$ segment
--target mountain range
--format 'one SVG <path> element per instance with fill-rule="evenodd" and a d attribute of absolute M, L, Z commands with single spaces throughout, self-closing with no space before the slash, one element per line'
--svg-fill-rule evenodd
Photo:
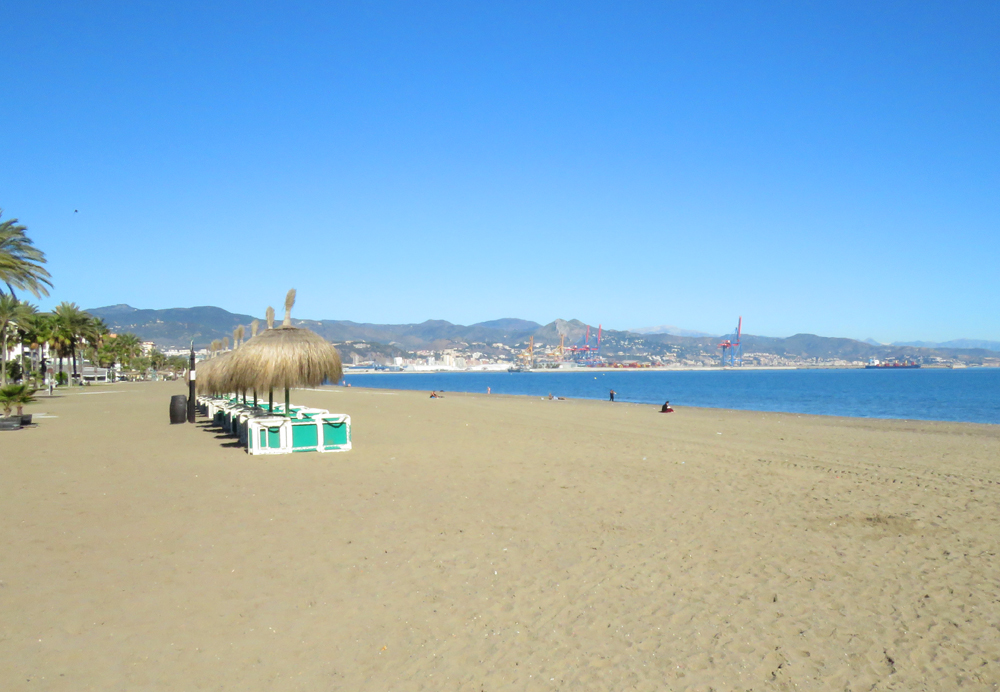
<path fill-rule="evenodd" d="M 364 357 L 384 357 L 418 351 L 438 351 L 450 348 L 466 348 L 488 354 L 498 354 L 506 348 L 525 346 L 533 336 L 537 345 L 558 345 L 561 337 L 567 347 L 583 342 L 589 326 L 580 321 L 558 319 L 546 325 L 515 318 L 505 318 L 464 326 L 441 320 L 429 320 L 416 324 L 376 324 L 337 320 L 293 320 L 293 324 L 310 329 L 339 346 L 345 354 L 356 353 Z M 122 304 L 86 310 L 92 315 L 102 318 L 112 332 L 130 332 L 163 348 L 184 348 L 193 342 L 196 348 L 206 347 L 211 341 L 231 337 L 235 327 L 248 325 L 256 318 L 211 306 L 156 310 L 140 309 Z M 995 357 L 995 352 L 981 347 L 973 348 L 940 345 L 934 348 L 907 344 L 875 344 L 852 339 L 800 334 L 785 338 L 767 337 L 746 334 L 742 336 L 744 353 L 763 353 L 789 358 L 840 358 L 845 360 L 898 359 L 932 356 L 975 362 L 985 357 Z M 618 359 L 666 354 L 678 359 L 701 359 L 718 356 L 718 337 L 667 326 L 635 331 L 603 330 L 602 353 Z"/>
<path fill-rule="evenodd" d="M 942 349 L 984 349 L 994 351 L 1000 351 L 1000 341 L 995 341 L 971 339 L 956 339 L 951 341 L 941 342 L 914 341 L 908 342 L 892 342 L 896 346 L 911 346 L 925 348 Z"/>
<path fill-rule="evenodd" d="M 385 325 L 336 320 L 292 320 L 295 326 L 305 327 L 334 342 L 372 341 L 389 345 L 396 345 L 407 350 L 439 350 L 460 343 L 505 343 L 528 336 L 542 327 L 538 323 L 513 317 L 464 326 L 441 320 L 428 320 L 419 324 Z M 103 320 L 113 332 L 131 332 L 164 348 L 185 348 L 193 341 L 196 348 L 206 347 L 211 341 L 232 336 L 232 332 L 240 325 L 248 326 L 255 318 L 264 323 L 263 318 L 229 312 L 221 308 L 209 306 L 155 310 L 139 309 L 123 304 L 85 310 L 90 314 Z"/>
<path fill-rule="evenodd" d="M 715 335 L 704 332 L 689 330 L 670 325 L 659 325 L 661 326 L 637 328 L 627 330 L 633 333 L 642 334 L 666 334 L 678 336 L 701 337 L 711 337 Z"/>
<path fill-rule="evenodd" d="M 1000 352 L 1000 342 L 996 341 L 969 339 L 957 339 L 944 342 L 914 341 L 898 341 L 887 344 L 879 342 L 871 338 L 865 338 L 863 342 L 875 346 L 905 346 L 921 348 L 938 349 L 979 349 Z"/>

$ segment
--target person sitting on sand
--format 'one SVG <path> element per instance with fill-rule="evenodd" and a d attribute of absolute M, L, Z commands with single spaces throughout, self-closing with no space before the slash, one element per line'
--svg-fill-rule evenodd
<path fill-rule="evenodd" d="M 660 412 L 663 413 L 670 413 L 674 411 L 674 410 L 670 405 L 668 399 L 663 405 Z"/>
<path fill-rule="evenodd" d="M 432 391 L 429 398 L 439 398 L 436 392 L 432 390 Z"/>

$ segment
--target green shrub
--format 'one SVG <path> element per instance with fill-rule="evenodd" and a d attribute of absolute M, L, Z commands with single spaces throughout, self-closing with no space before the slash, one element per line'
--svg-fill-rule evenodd
<path fill-rule="evenodd" d="M 10 384 L 0 388 L 0 406 L 3 410 L 5 418 L 11 415 L 12 409 L 16 406 L 18 415 L 22 415 L 23 410 L 23 406 L 35 402 L 33 395 L 36 390 L 32 389 L 26 384 Z"/>

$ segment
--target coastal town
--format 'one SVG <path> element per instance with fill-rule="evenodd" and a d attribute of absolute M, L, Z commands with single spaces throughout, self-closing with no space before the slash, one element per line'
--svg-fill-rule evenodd
<path fill-rule="evenodd" d="M 954 369 L 1000 366 L 1000 352 L 968 349 L 943 354 L 930 349 L 909 349 L 894 355 L 859 357 L 828 356 L 783 352 L 778 349 L 741 351 L 739 358 L 726 359 L 718 339 L 676 337 L 669 341 L 649 335 L 609 331 L 603 333 L 600 345 L 592 338 L 593 347 L 567 346 L 565 335 L 553 344 L 529 338 L 510 342 L 453 342 L 441 348 L 403 349 L 398 343 L 386 344 L 371 340 L 331 341 L 342 354 L 346 373 L 487 372 L 573 371 L 582 369 L 615 370 L 713 370 L 737 368 L 752 369 L 841 369 L 901 366 Z M 76 353 L 61 347 L 57 341 L 9 339 L 5 359 L 8 377 L 18 381 L 23 373 L 37 373 L 39 383 L 52 380 L 54 384 L 170 379 L 183 377 L 188 367 L 191 349 L 140 338 L 133 333 L 100 332 L 88 333 L 84 331 L 76 342 Z M 218 339 L 194 349 L 197 362 L 232 349 L 236 337 Z"/>
<path fill-rule="evenodd" d="M 680 351 L 657 353 L 637 349 L 631 352 L 618 351 L 583 362 L 569 358 L 557 348 L 543 344 L 506 346 L 502 344 L 474 344 L 439 350 L 425 350 L 389 357 L 373 354 L 371 350 L 374 345 L 367 342 L 345 342 L 335 345 L 349 355 L 345 363 L 345 372 L 415 372 L 573 370 L 582 368 L 698 370 L 737 367 L 752 369 L 859 368 L 874 365 L 892 365 L 896 360 L 827 358 L 784 355 L 762 352 L 744 352 L 741 365 L 732 366 L 722 364 L 719 353 Z M 970 363 L 967 359 L 936 356 L 918 356 L 913 362 L 925 368 L 1000 367 L 1000 352 L 995 357 L 987 356 Z"/>

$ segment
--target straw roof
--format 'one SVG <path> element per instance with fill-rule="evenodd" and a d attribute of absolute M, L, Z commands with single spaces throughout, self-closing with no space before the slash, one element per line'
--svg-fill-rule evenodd
<path fill-rule="evenodd" d="M 222 355 L 208 359 L 198 364 L 197 368 L 196 391 L 201 394 L 218 394 L 227 392 L 233 389 L 230 385 L 228 374 L 228 366 L 232 353 L 226 353 Z"/>
<path fill-rule="evenodd" d="M 292 326 L 290 315 L 296 292 L 293 288 L 287 296 L 285 306 L 286 312 L 283 324 L 275 328 L 270 328 L 247 341 L 241 348 L 231 354 L 226 365 L 230 388 L 237 390 L 255 388 L 261 391 L 276 388 L 290 388 L 320 385 L 327 379 L 334 382 L 342 378 L 342 366 L 340 356 L 332 344 L 310 330 Z M 273 311 L 269 309 L 269 318 Z"/>

